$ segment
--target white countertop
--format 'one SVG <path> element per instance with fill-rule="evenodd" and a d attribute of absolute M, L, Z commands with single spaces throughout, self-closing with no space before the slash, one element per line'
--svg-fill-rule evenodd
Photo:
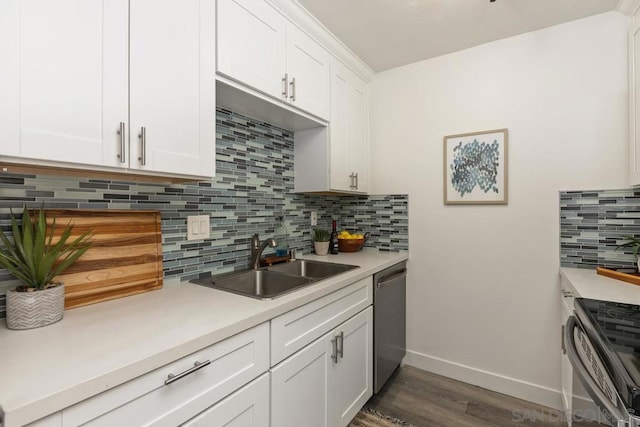
<path fill-rule="evenodd" d="M 561 287 L 571 292 L 576 296 L 585 298 L 617 302 L 640 305 L 640 286 L 596 274 L 596 270 L 572 268 L 560 268 L 560 274 L 563 279 Z"/>
<path fill-rule="evenodd" d="M 5 416 L 5 425 L 21 425 L 34 421 L 238 333 L 339 289 L 376 272 L 408 258 L 408 253 L 379 252 L 375 250 L 365 250 L 358 253 L 329 256 L 303 256 L 307 259 L 357 265 L 361 267 L 272 300 L 259 300 L 184 282 L 166 280 L 163 289 L 143 294 L 65 311 L 64 320 L 44 328 L 22 331 L 8 330 L 2 320 L 0 328 L 0 407 Z"/>

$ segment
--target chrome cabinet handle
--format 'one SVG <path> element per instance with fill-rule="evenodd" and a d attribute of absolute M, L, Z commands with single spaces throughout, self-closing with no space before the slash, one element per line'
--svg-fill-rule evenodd
<path fill-rule="evenodd" d="M 141 165 L 146 165 L 146 127 L 141 127 L 141 133 L 137 136 L 140 138 L 141 142 L 141 154 L 138 158 L 138 161 L 139 159 Z"/>
<path fill-rule="evenodd" d="M 337 350 L 337 354 L 340 356 L 341 360 L 344 356 L 344 332 L 342 331 L 336 336 L 337 340 L 337 346 L 336 344 Z"/>
<path fill-rule="evenodd" d="M 296 101 L 296 80 L 294 76 L 291 80 L 290 87 L 291 85 L 291 93 L 290 97 L 291 101 Z"/>
<path fill-rule="evenodd" d="M 283 85 L 282 94 L 285 99 L 289 98 L 288 97 L 288 90 L 289 86 L 288 77 L 288 73 L 285 73 L 285 75 L 283 79 L 282 78 Z"/>
<path fill-rule="evenodd" d="M 357 189 L 356 179 L 358 174 L 352 173 L 349 175 L 350 179 L 350 189 Z"/>
<path fill-rule="evenodd" d="M 185 377 L 200 369 L 201 369 L 210 364 L 212 362 L 209 360 L 202 362 L 198 361 L 194 362 L 194 366 L 180 373 L 176 374 L 168 374 L 167 378 L 164 382 L 165 385 L 168 385 Z"/>
<path fill-rule="evenodd" d="M 126 161 L 126 157 L 125 152 L 126 148 L 125 143 L 125 122 L 120 122 L 119 128 L 117 132 L 119 136 L 120 148 L 120 153 L 116 155 L 120 159 L 120 163 L 125 163 Z"/>
<path fill-rule="evenodd" d="M 566 325 L 562 324 L 564 325 L 561 325 L 561 345 L 562 353 L 565 354 L 566 354 L 565 334 L 565 331 Z"/>
<path fill-rule="evenodd" d="M 332 359 L 334 363 L 338 363 L 338 355 L 337 340 L 337 336 L 334 336 L 331 340 L 332 346 L 332 350 L 331 359 Z"/>
<path fill-rule="evenodd" d="M 561 293 L 565 298 L 568 297 L 574 297 L 575 295 L 570 291 L 564 290 L 566 289 L 561 289 Z"/>
<path fill-rule="evenodd" d="M 359 186 L 358 179 L 358 173 L 355 173 L 355 189 L 358 190 L 358 184 Z"/>

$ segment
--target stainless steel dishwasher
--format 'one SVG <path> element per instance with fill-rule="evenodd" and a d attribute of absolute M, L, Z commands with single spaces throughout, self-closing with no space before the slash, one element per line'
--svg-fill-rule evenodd
<path fill-rule="evenodd" d="M 385 383 L 400 364 L 406 352 L 406 261 L 388 268 L 374 275 L 374 361 L 373 365 L 374 373 L 374 393 L 378 393 Z"/>

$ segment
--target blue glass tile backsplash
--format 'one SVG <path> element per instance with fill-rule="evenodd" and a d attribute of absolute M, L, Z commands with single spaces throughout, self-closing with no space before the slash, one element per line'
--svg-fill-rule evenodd
<path fill-rule="evenodd" d="M 153 184 L 122 181 L 27 175 L 0 175 L 0 227 L 7 231 L 9 210 L 19 211 L 25 203 L 30 207 L 82 209 L 160 209 L 162 218 L 163 264 L 165 277 L 177 277 L 188 280 L 199 276 L 246 268 L 249 262 L 249 241 L 254 232 L 264 237 L 274 236 L 279 225 L 278 217 L 282 217 L 287 233 L 287 246 L 308 254 L 312 251 L 310 217 L 311 210 L 318 212 L 318 226 L 330 229 L 332 219 L 337 219 L 340 229 L 363 232 L 369 231 L 372 235 L 366 246 L 392 251 L 408 250 L 408 195 L 350 196 L 303 195 L 293 193 L 294 161 L 293 133 L 222 109 L 217 109 L 216 176 L 214 180 L 184 184 Z M 211 239 L 186 241 L 186 216 L 209 213 L 211 220 Z M 4 317 L 4 291 L 15 284 L 14 279 L 4 270 L 0 269 L 0 317 Z"/>
<path fill-rule="evenodd" d="M 634 268 L 635 260 L 631 249 L 616 249 L 616 245 L 623 243 L 625 236 L 640 236 L 640 190 L 632 188 L 616 190 L 573 191 L 565 191 L 560 193 L 560 256 L 561 266 L 594 269 L 598 266 L 610 268 Z"/>

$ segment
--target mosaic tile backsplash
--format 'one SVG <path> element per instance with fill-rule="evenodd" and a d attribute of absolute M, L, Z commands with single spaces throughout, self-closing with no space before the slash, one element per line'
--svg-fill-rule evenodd
<path fill-rule="evenodd" d="M 10 207 L 17 213 L 25 203 L 29 207 L 81 209 L 160 209 L 162 218 L 163 264 L 165 277 L 179 277 L 184 280 L 249 267 L 249 238 L 257 232 L 262 238 L 285 235 L 286 245 L 302 253 L 312 253 L 310 211 L 318 212 L 318 227 L 330 229 L 332 219 L 337 219 L 340 229 L 372 233 L 366 246 L 391 251 L 408 250 L 408 195 L 360 196 L 327 196 L 294 194 L 293 169 L 294 164 L 293 133 L 222 109 L 217 109 L 216 177 L 213 181 L 172 185 L 28 175 L 0 175 L 0 228 L 8 229 Z M 186 241 L 186 216 L 209 213 L 211 220 L 211 239 L 197 241 Z M 4 270 L 0 269 L 0 317 L 4 317 L 4 291 L 15 285 L 14 279 Z"/>
<path fill-rule="evenodd" d="M 634 189 L 623 189 L 619 190 L 571 191 L 560 193 L 560 256 L 561 266 L 594 269 L 598 266 L 602 266 L 610 268 L 635 268 L 635 260 L 631 249 L 622 248 L 616 250 L 616 245 L 624 243 L 624 236 L 640 236 L 640 190 Z"/>

